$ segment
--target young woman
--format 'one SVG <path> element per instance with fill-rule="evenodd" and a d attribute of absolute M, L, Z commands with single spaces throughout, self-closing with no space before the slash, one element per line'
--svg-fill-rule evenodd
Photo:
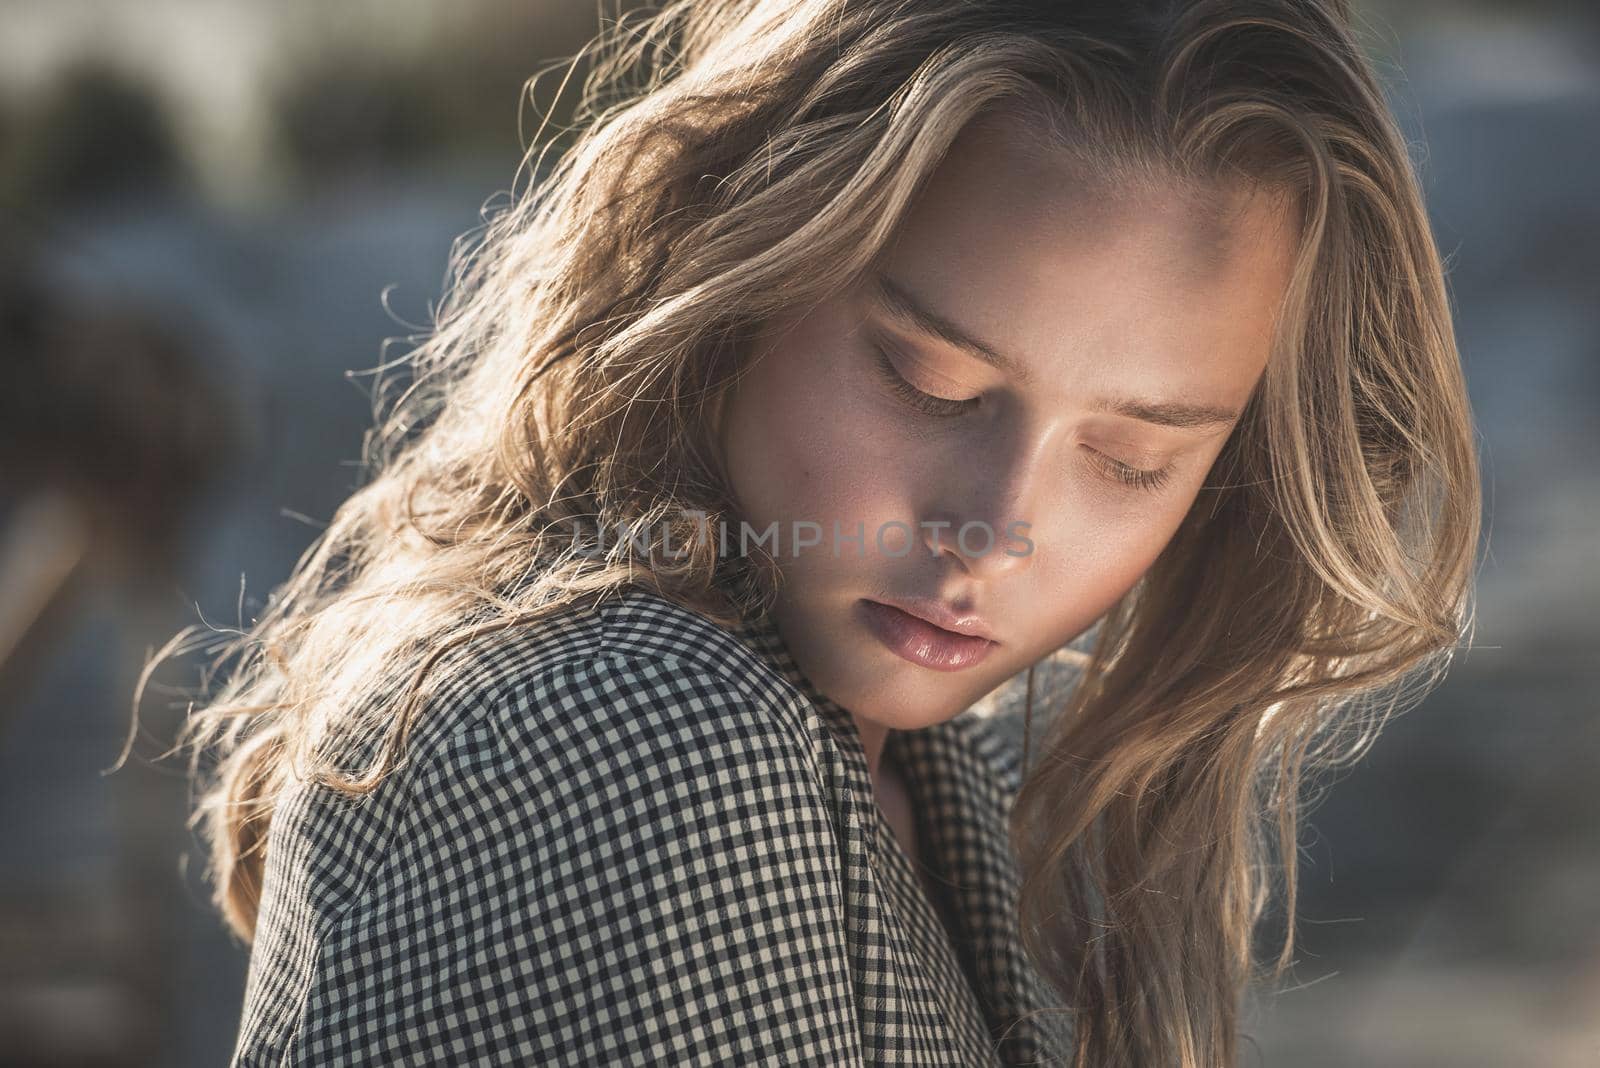
<path fill-rule="evenodd" d="M 1255 928 L 1276 891 L 1294 915 L 1297 806 L 1306 769 L 1359 752 L 1402 695 L 1437 677 L 1467 626 L 1480 508 L 1473 432 L 1437 253 L 1402 139 L 1337 0 L 695 0 L 612 30 L 588 88 L 582 134 L 473 248 L 371 450 L 373 473 L 234 649 L 241 658 L 187 739 L 215 757 L 200 805 L 221 911 L 253 948 L 236 1063 L 920 1064 L 1232 1065 Z M 1081 637 L 1088 661 L 1016 751 L 973 706 Z"/>

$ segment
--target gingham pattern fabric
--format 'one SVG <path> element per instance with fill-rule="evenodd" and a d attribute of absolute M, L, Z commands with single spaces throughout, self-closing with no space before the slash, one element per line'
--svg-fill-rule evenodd
<path fill-rule="evenodd" d="M 1004 825 L 1019 774 L 1013 752 L 973 713 L 921 731 L 891 733 L 884 758 L 898 761 L 917 812 L 919 840 L 944 893 L 931 896 L 876 805 L 854 721 L 803 677 L 767 618 L 729 630 L 647 591 L 631 589 L 600 607 L 477 639 L 465 669 L 428 697 L 401 768 L 360 802 L 297 786 L 274 814 L 234 1065 L 982 1065 L 1062 1062 L 1068 1034 L 1056 1001 L 1023 954 L 1015 929 L 1017 876 Z"/>

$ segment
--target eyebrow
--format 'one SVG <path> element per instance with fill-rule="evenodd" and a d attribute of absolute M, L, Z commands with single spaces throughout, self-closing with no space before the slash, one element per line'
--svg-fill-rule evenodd
<path fill-rule="evenodd" d="M 909 328 L 935 338 L 1009 374 L 1025 385 L 1032 377 L 1020 362 L 1006 355 L 947 318 L 929 309 L 905 288 L 880 270 L 871 275 L 871 294 L 877 304 L 894 319 Z M 1232 424 L 1239 416 L 1239 410 L 1225 406 L 1163 400 L 1120 397 L 1098 399 L 1092 407 L 1093 411 L 1110 413 L 1160 426 L 1184 429 L 1203 429 Z"/>

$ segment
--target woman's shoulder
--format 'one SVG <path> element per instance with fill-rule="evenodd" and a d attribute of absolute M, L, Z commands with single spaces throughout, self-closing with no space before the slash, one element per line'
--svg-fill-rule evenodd
<path fill-rule="evenodd" d="M 450 697 L 429 710 L 446 733 L 420 754 L 422 772 L 409 791 L 418 810 L 434 812 L 451 802 L 436 789 L 443 782 L 523 783 L 531 793 L 517 802 L 535 808 L 546 826 L 573 825 L 573 812 L 631 811 L 641 820 L 668 817 L 684 801 L 737 811 L 747 796 L 815 800 L 824 796 L 802 696 L 736 634 L 692 610 L 649 591 L 631 587 L 598 606 L 559 615 L 535 627 L 493 632 L 471 648 L 466 672 L 454 672 Z"/>
<path fill-rule="evenodd" d="M 471 730 L 467 720 L 488 718 L 513 735 L 572 736 L 570 743 L 587 744 L 618 730 L 639 740 L 662 738 L 670 745 L 689 733 L 709 742 L 740 734 L 751 740 L 771 733 L 803 740 L 806 730 L 798 693 L 779 671 L 733 632 L 692 609 L 646 589 L 629 586 L 595 607 L 570 609 L 531 625 L 492 630 L 473 640 L 456 659 L 448 681 L 428 703 L 439 732 Z"/>
<path fill-rule="evenodd" d="M 727 1005 L 746 1005 L 752 1015 L 728 1040 L 745 1041 L 795 996 L 787 985 L 798 968 L 820 967 L 813 1005 L 820 1049 L 838 1052 L 850 1040 L 848 959 L 837 891 L 844 878 L 828 795 L 805 743 L 784 720 L 797 712 L 771 671 L 736 636 L 697 614 L 652 594 L 631 593 L 610 603 L 473 640 L 472 656 L 428 702 L 435 730 L 370 806 L 334 806 L 273 832 L 285 849 L 267 854 L 269 871 L 237 1063 L 278 1063 L 288 1048 L 305 1064 L 391 1059 L 400 1046 L 428 1061 L 490 1055 L 474 1043 L 509 1040 L 530 1060 L 593 1063 L 624 1034 L 646 1061 L 668 1060 L 683 1027 L 695 1034 Z M 641 1024 L 621 1030 L 615 1014 L 620 1006 L 639 1007 Z M 424 1035 L 413 1031 L 419 1019 L 438 1026 Z"/>
<path fill-rule="evenodd" d="M 484 631 L 457 649 L 415 708 L 398 763 L 372 793 L 354 799 L 313 781 L 296 782 L 281 795 L 273 817 L 267 854 L 269 872 L 287 865 L 275 889 L 294 886 L 322 916 L 342 911 L 369 882 L 366 874 L 395 844 L 428 823 L 449 822 L 484 801 L 532 810 L 549 826 L 580 823 L 587 805 L 602 803 L 619 778 L 629 786 L 621 801 L 644 815 L 674 803 L 675 780 L 707 774 L 777 796 L 818 799 L 819 765 L 801 703 L 785 681 L 732 633 L 699 614 L 653 593 L 632 588 L 596 607 L 571 609 L 526 625 Z M 392 685 L 372 694 L 374 700 L 398 717 L 399 704 Z M 366 767 L 378 749 L 369 741 L 351 771 Z M 737 805 L 732 787 L 724 800 Z"/>

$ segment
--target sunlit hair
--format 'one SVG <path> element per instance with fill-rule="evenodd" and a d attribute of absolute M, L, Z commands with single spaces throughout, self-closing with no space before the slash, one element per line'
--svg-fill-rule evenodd
<path fill-rule="evenodd" d="M 309 778 L 350 796 L 371 792 L 404 758 L 407 735 L 470 641 L 644 585 L 723 623 L 770 605 L 780 578 L 770 559 L 722 557 L 684 526 L 683 510 L 736 518 L 713 431 L 720 400 L 763 322 L 827 298 L 872 266 L 925 181 L 966 123 L 992 112 L 1021 117 L 1070 178 L 1106 195 L 1170 188 L 1203 209 L 1220 190 L 1261 189 L 1290 204 L 1302 240 L 1268 371 L 1181 528 L 1148 573 L 1100 623 L 1080 684 L 1039 722 L 1011 832 L 1026 876 L 1019 926 L 1042 972 L 1058 986 L 1080 1066 L 1233 1065 L 1242 992 L 1267 970 L 1252 954 L 1253 933 L 1277 894 L 1294 916 L 1297 825 L 1309 769 L 1357 757 L 1389 714 L 1434 684 L 1470 626 L 1480 503 L 1474 433 L 1437 252 L 1404 142 L 1338 0 L 1038 0 L 675 0 L 650 19 L 625 18 L 595 41 L 572 144 L 456 251 L 452 280 L 432 328 L 409 354 L 406 389 L 384 398 L 365 453 L 370 473 L 252 624 L 221 647 L 218 691 L 188 719 L 183 742 L 211 760 L 195 814 L 208 844 L 217 905 L 240 937 L 253 938 L 270 816 L 284 788 Z M 573 522 L 631 524 L 694 550 L 674 561 L 655 544 L 618 539 L 602 559 L 576 552 Z M 528 152 L 534 174 L 552 142 L 541 132 Z M 1271 974 L 1291 962 L 1292 921 Z"/>

